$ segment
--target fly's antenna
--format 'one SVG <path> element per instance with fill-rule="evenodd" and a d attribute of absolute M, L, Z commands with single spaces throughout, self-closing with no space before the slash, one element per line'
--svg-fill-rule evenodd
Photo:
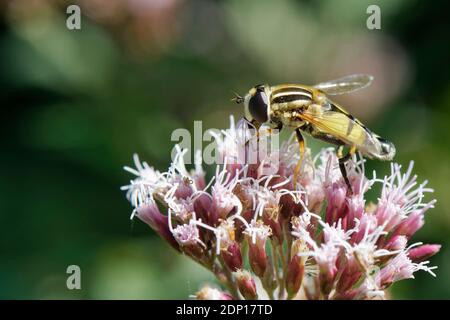
<path fill-rule="evenodd" d="M 240 104 L 244 102 L 244 98 L 237 93 L 235 92 L 232 93 L 236 96 L 232 98 L 231 101 L 233 101 L 238 104 Z"/>

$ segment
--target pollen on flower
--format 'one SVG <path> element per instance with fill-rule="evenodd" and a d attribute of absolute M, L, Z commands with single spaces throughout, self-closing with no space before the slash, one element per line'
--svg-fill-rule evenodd
<path fill-rule="evenodd" d="M 293 175 L 299 158 L 298 145 L 293 137 L 282 143 L 279 149 L 273 150 L 265 145 L 255 147 L 255 142 L 270 138 L 267 128 L 261 127 L 259 133 L 248 129 L 248 125 L 243 119 L 237 122 L 231 117 L 230 129 L 212 133 L 218 146 L 219 162 L 215 168 L 215 174 L 208 180 L 202 165 L 201 153 L 196 153 L 194 168 L 190 170 L 184 162 L 185 150 L 176 145 L 172 163 L 166 172 L 160 172 L 139 159 L 137 155 L 133 155 L 134 167 L 123 167 L 134 176 L 129 184 L 122 187 L 133 208 L 132 213 L 149 226 L 174 248 L 212 272 L 224 290 L 204 286 L 193 298 L 199 299 L 255 299 L 267 297 L 271 299 L 377 299 L 386 297 L 385 290 L 398 281 L 414 278 L 414 272 L 423 271 L 435 276 L 435 267 L 427 260 L 439 251 L 440 245 L 410 241 L 424 224 L 426 211 L 434 207 L 436 200 L 426 200 L 426 196 L 434 191 L 413 174 L 413 162 L 404 170 L 400 164 L 391 163 L 390 173 L 382 178 L 375 171 L 370 178 L 365 171 L 365 160 L 355 155 L 346 163 L 351 193 L 341 174 L 335 148 L 327 148 L 314 155 L 307 148 L 298 177 Z M 382 189 L 373 199 L 366 193 L 376 185 Z M 254 157 L 254 151 L 258 149 L 258 156 Z"/>

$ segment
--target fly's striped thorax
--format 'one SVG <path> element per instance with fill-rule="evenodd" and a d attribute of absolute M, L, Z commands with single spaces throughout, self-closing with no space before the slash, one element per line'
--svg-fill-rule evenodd
<path fill-rule="evenodd" d="M 305 86 L 298 85 L 292 84 L 285 84 L 283 85 L 279 85 L 271 87 L 271 104 L 292 103 L 307 103 L 312 101 L 312 92 Z"/>

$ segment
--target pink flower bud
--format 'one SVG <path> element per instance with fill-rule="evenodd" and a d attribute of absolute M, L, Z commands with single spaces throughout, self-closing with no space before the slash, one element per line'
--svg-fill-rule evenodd
<path fill-rule="evenodd" d="M 312 179 L 309 183 L 304 186 L 307 195 L 308 203 L 308 210 L 315 213 L 320 213 L 323 203 L 324 203 L 325 195 L 322 184 L 317 181 L 313 180 Z"/>
<path fill-rule="evenodd" d="M 423 213 L 418 211 L 412 213 L 404 220 L 398 225 L 394 232 L 395 235 L 405 235 L 408 239 L 417 231 L 424 225 Z"/>
<path fill-rule="evenodd" d="M 240 172 L 241 168 L 242 170 L 243 165 L 235 162 L 232 163 L 228 162 L 233 160 L 227 160 L 227 164 L 226 168 L 229 173 L 231 178 L 234 178 L 236 174 L 236 172 Z"/>
<path fill-rule="evenodd" d="M 267 267 L 267 257 L 266 252 L 264 247 L 256 245 L 250 243 L 249 254 L 249 259 L 251 267 L 253 271 L 257 276 L 262 277 L 263 277 Z"/>
<path fill-rule="evenodd" d="M 295 202 L 291 195 L 285 194 L 287 195 L 282 195 L 280 199 L 280 213 L 283 219 L 289 219 L 289 218 L 292 214 L 295 206 Z"/>
<path fill-rule="evenodd" d="M 357 173 L 350 173 L 348 178 L 352 187 L 353 194 L 356 195 L 361 195 L 365 192 L 367 191 L 366 184 L 366 183 L 368 179 L 362 175 Z"/>
<path fill-rule="evenodd" d="M 196 187 L 197 190 L 201 190 L 205 189 L 206 185 L 205 176 L 204 172 L 200 172 L 195 174 L 194 174 L 192 178 L 193 182 Z"/>
<path fill-rule="evenodd" d="M 178 251 L 180 251 L 180 247 L 178 243 L 170 230 L 168 222 L 168 217 L 160 213 L 158 206 L 154 203 L 149 203 L 151 204 L 143 205 L 136 209 L 136 216 L 141 220 L 149 225 L 153 229 L 165 240 L 174 248 Z"/>
<path fill-rule="evenodd" d="M 290 298 L 295 296 L 299 290 L 301 286 L 304 274 L 304 259 L 296 255 L 295 255 L 288 264 L 286 280 L 285 279 L 286 289 Z"/>
<path fill-rule="evenodd" d="M 334 285 L 334 281 L 337 274 L 337 261 L 340 254 L 341 250 L 331 243 L 327 243 L 322 245 L 319 250 L 316 251 L 315 259 L 318 265 L 319 269 L 319 279 L 320 289 L 322 293 L 326 295 L 330 293 Z"/>
<path fill-rule="evenodd" d="M 394 282 L 399 281 L 405 279 L 413 278 L 414 267 L 412 261 L 408 258 L 406 254 L 402 252 L 394 258 L 380 271 L 378 276 L 378 280 L 382 288 L 386 288 Z"/>
<path fill-rule="evenodd" d="M 235 272 L 235 275 L 238 287 L 240 292 L 246 300 L 254 300 L 258 299 L 257 291 L 255 282 L 251 275 L 248 271 L 242 270 L 238 270 L 240 271 Z"/>
<path fill-rule="evenodd" d="M 377 226 L 377 220 L 375 216 L 368 214 L 364 214 L 360 220 L 360 224 L 357 232 L 354 233 L 351 238 L 351 242 L 354 243 L 359 243 L 364 238 L 365 234 L 369 234 L 373 232 L 374 228 L 375 230 Z"/>
<path fill-rule="evenodd" d="M 217 185 L 213 187 L 212 196 L 212 206 L 211 211 L 213 215 L 218 217 L 218 219 L 226 219 L 231 212 L 236 208 L 237 202 L 239 202 L 239 198 L 234 195 L 231 191 L 221 185 Z"/>
<path fill-rule="evenodd" d="M 243 261 L 239 244 L 235 241 L 234 241 L 225 249 L 221 250 L 221 256 L 228 268 L 233 271 L 237 271 L 237 270 L 242 268 L 243 264 Z"/>
<path fill-rule="evenodd" d="M 326 223 L 332 224 L 338 220 L 341 215 L 341 211 L 345 202 L 347 190 L 345 183 L 336 182 L 326 187 L 325 191 L 328 204 L 326 210 Z"/>
<path fill-rule="evenodd" d="M 355 219 L 356 219 L 360 220 L 363 214 L 364 214 L 365 204 L 364 200 L 361 196 L 355 195 L 348 197 L 347 200 L 347 214 L 346 212 L 347 229 L 352 229 L 355 225 Z"/>
<path fill-rule="evenodd" d="M 401 221 L 402 214 L 401 216 L 400 212 L 400 208 L 398 204 L 391 201 L 380 201 L 375 212 L 376 217 L 379 225 L 385 225 L 385 230 L 389 232 Z"/>
<path fill-rule="evenodd" d="M 272 234 L 273 239 L 276 239 L 277 244 L 281 244 L 283 241 L 283 235 L 282 228 L 280 220 L 279 211 L 279 207 L 277 206 L 275 207 L 269 207 L 264 209 L 263 216 L 263 222 L 271 228 Z"/>
<path fill-rule="evenodd" d="M 201 194 L 194 202 L 194 210 L 198 218 L 207 223 L 212 225 L 216 222 L 217 218 L 213 221 L 212 220 L 210 216 L 211 200 L 207 195 Z"/>
<path fill-rule="evenodd" d="M 192 184 L 195 182 L 188 177 L 183 177 L 185 178 L 182 178 L 177 189 L 174 194 L 176 198 L 181 199 L 186 199 L 192 195 L 193 193 L 193 191 Z"/>
<path fill-rule="evenodd" d="M 439 252 L 441 245 L 435 244 L 426 244 L 412 249 L 408 251 L 408 256 L 412 261 L 416 263 L 424 261 Z"/>
<path fill-rule="evenodd" d="M 399 235 L 395 235 L 389 239 L 384 247 L 384 249 L 386 249 L 390 251 L 395 251 L 405 249 L 405 248 L 407 244 L 407 239 L 405 236 Z"/>
<path fill-rule="evenodd" d="M 230 294 L 226 293 L 214 288 L 211 288 L 207 286 L 203 287 L 200 291 L 196 293 L 196 299 L 199 300 L 233 300 L 233 298 Z"/>
<path fill-rule="evenodd" d="M 251 209 L 253 206 L 253 202 L 254 198 L 251 196 L 246 188 L 241 185 L 243 184 L 237 183 L 233 190 L 233 194 L 237 197 L 242 204 L 242 207 L 244 212 Z"/>
<path fill-rule="evenodd" d="M 249 252 L 249 261 L 252 269 L 255 274 L 260 277 L 263 277 L 267 267 L 267 256 L 265 247 L 267 238 L 271 235 L 270 228 L 262 223 L 262 221 L 258 221 L 252 231 L 247 233 L 248 234 Z"/>
<path fill-rule="evenodd" d="M 340 294 L 344 294 L 344 293 L 352 288 L 362 275 L 359 265 L 353 255 L 347 258 L 344 254 L 340 261 L 340 269 L 342 269 L 340 277 L 336 287 L 336 289 Z"/>
<path fill-rule="evenodd" d="M 174 237 L 179 244 L 182 251 L 186 254 L 200 261 L 207 258 L 204 254 L 204 249 L 203 244 L 200 238 L 200 234 L 198 228 L 191 220 L 190 222 L 185 224 L 181 224 L 171 230 Z"/>

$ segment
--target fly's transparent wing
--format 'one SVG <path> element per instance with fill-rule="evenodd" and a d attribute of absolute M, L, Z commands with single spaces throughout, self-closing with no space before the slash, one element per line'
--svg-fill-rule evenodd
<path fill-rule="evenodd" d="M 370 85 L 373 79 L 372 75 L 360 74 L 353 74 L 355 75 L 350 75 L 337 79 L 321 83 L 314 85 L 314 87 L 321 90 L 329 95 L 337 95 L 356 91 L 365 88 Z"/>

